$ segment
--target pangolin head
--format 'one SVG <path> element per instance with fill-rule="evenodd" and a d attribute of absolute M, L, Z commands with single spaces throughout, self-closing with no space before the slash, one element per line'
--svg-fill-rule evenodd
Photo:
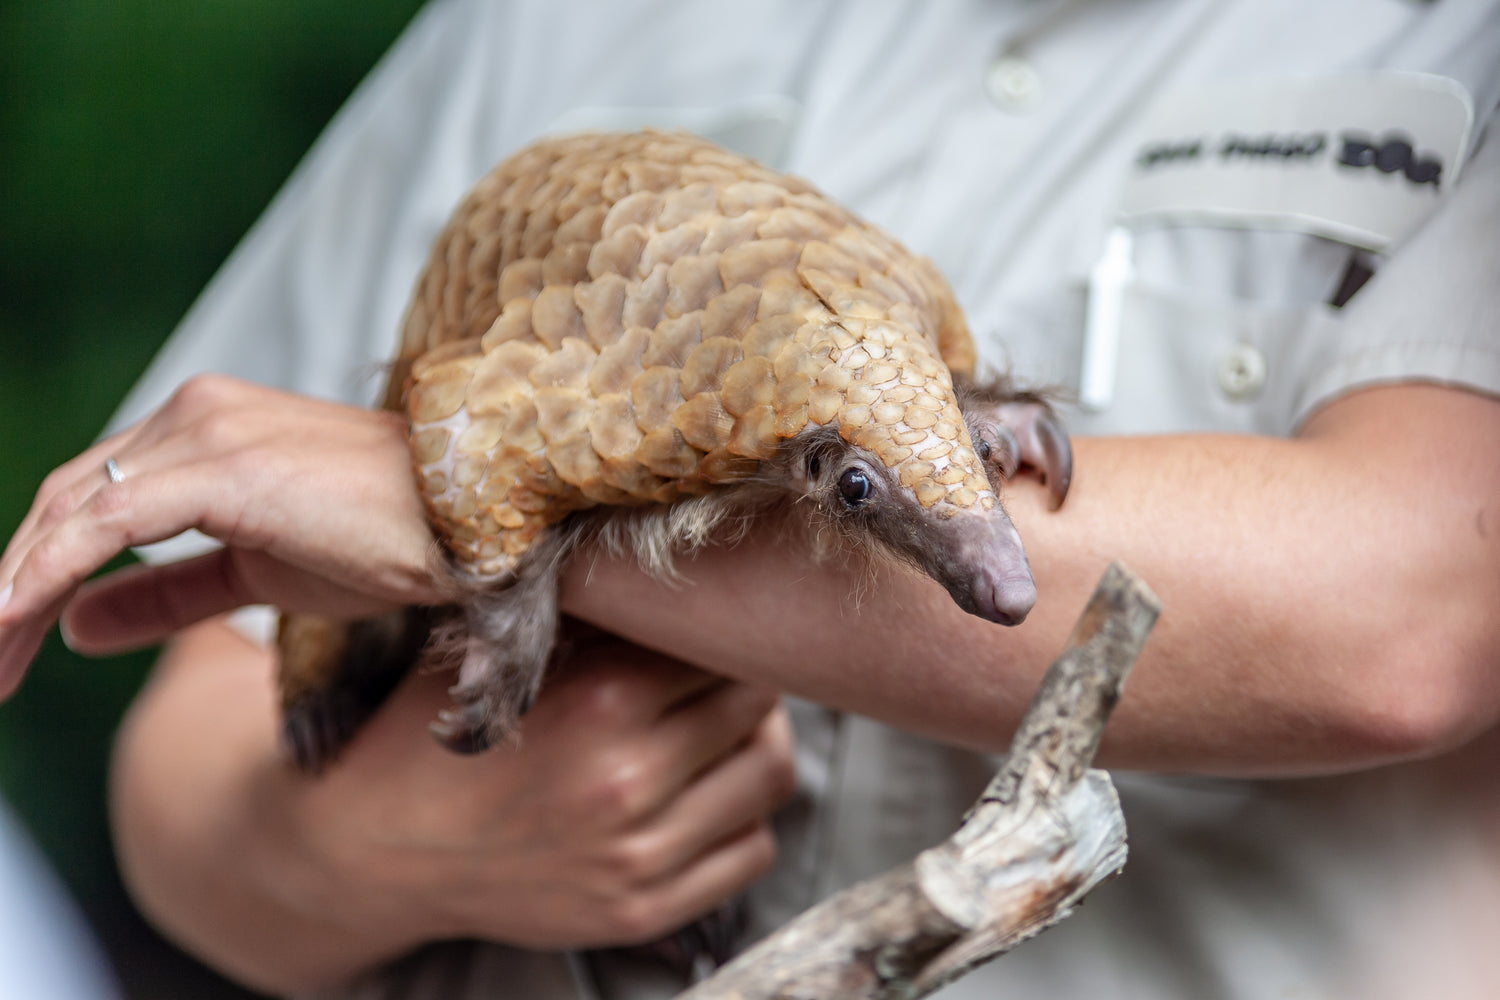
<path fill-rule="evenodd" d="M 989 443 L 976 440 L 957 398 L 950 370 L 920 336 L 884 319 L 851 323 L 845 318 L 814 340 L 809 356 L 826 362 L 810 380 L 807 424 L 798 433 L 782 441 L 773 464 L 777 477 L 794 499 L 808 503 L 820 519 L 853 537 L 870 539 L 939 582 L 964 611 L 1007 626 L 1022 622 L 1036 600 L 1036 587 L 1019 535 L 1000 504 L 979 451 L 989 452 Z"/>

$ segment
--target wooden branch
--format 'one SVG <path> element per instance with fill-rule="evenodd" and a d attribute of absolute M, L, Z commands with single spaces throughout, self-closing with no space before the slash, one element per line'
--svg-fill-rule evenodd
<path fill-rule="evenodd" d="M 1159 603 L 1149 589 L 1123 565 L 1114 562 L 1105 573 L 1060 656 L 1051 666 L 1018 729 L 1006 761 L 949 841 L 882 875 L 848 888 L 801 915 L 678 998 L 688 1000 L 909 1000 L 925 996 L 1064 918 L 1090 889 L 1119 872 L 1126 858 L 1124 819 L 1109 775 L 1089 768 L 1110 712 L 1120 697 L 1122 685 L 1159 613 Z"/>

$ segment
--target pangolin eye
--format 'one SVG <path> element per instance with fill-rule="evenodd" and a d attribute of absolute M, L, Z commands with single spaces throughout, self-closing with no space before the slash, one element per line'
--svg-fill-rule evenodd
<path fill-rule="evenodd" d="M 872 489 L 869 479 L 863 471 L 855 468 L 844 470 L 837 484 L 840 496 L 845 505 L 851 508 L 856 508 L 862 505 L 870 496 Z"/>
<path fill-rule="evenodd" d="M 988 461 L 991 453 L 991 445 L 981 436 L 977 438 L 977 452 L 981 461 Z"/>
<path fill-rule="evenodd" d="M 808 461 L 808 472 L 810 476 L 815 478 L 819 475 L 821 466 L 820 461 L 817 455 L 812 455 Z"/>

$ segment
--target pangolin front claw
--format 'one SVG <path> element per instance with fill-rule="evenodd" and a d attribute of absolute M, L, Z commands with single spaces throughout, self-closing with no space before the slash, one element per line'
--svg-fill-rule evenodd
<path fill-rule="evenodd" d="M 978 418 L 970 421 L 985 461 L 1005 479 L 1011 479 L 1022 466 L 1032 467 L 1041 475 L 1048 489 L 1051 508 L 1055 510 L 1063 503 L 1070 487 L 1072 475 L 1072 453 L 1069 435 L 1060 418 L 1047 403 L 1032 398 L 986 406 Z"/>
<path fill-rule="evenodd" d="M 441 710 L 438 719 L 429 724 L 429 730 L 443 746 L 455 753 L 469 755 L 480 753 L 488 749 L 494 742 L 487 720 L 487 713 L 481 703 L 468 703 Z"/>
<path fill-rule="evenodd" d="M 535 697 L 534 689 L 525 684 L 508 683 L 491 675 L 478 684 L 458 684 L 448 690 L 456 704 L 440 711 L 438 718 L 429 724 L 429 731 L 449 750 L 462 754 L 478 754 L 513 736 L 521 719 L 530 709 Z"/>
<path fill-rule="evenodd" d="M 1073 444 L 1068 437 L 1068 430 L 1051 406 L 1040 402 L 1002 403 L 997 414 L 1002 426 L 1007 427 L 1020 446 L 1020 463 L 1040 471 L 1055 511 L 1068 497 L 1068 487 L 1073 486 Z"/>

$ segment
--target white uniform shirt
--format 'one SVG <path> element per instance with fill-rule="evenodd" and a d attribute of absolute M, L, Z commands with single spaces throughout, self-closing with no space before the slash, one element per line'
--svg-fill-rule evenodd
<path fill-rule="evenodd" d="M 1382 258 L 1295 230 L 1135 224 L 1129 278 L 1116 282 L 1111 406 L 1070 415 L 1074 433 L 1222 431 L 1288 435 L 1320 404 L 1362 385 L 1420 378 L 1500 395 L 1500 142 L 1493 134 L 1452 181 L 1500 101 L 1500 5 L 1490 0 L 1088 0 L 984 2 L 746 0 L 733 4 L 445 1 L 428 9 L 347 106 L 194 309 L 122 409 L 121 420 L 140 415 L 195 371 L 222 371 L 329 398 L 371 402 L 425 249 L 464 190 L 499 159 L 541 133 L 586 128 L 687 127 L 804 177 L 938 262 L 966 307 L 984 361 L 1036 382 L 1077 388 L 1085 359 L 1089 277 L 1106 246 L 1150 114 L 1176 95 L 1213 95 L 1221 85 L 1292 87 L 1317 106 L 1329 75 L 1399 70 L 1442 75 L 1469 96 L 1473 127 L 1455 140 L 1419 225 Z M 1316 781 L 1244 782 L 1117 775 L 1131 831 L 1130 867 L 1063 925 L 943 991 L 942 998 L 1254 998 L 1487 996 L 1500 978 L 1500 843 L 1492 736 L 1439 761 Z M 806 797 L 784 814 L 779 866 L 751 895 L 755 932 L 768 930 L 835 888 L 894 865 L 949 834 L 989 773 L 991 762 L 862 720 L 798 703 L 799 761 Z M 425 952 L 361 996 L 668 997 L 675 988 L 625 959 L 532 955 L 496 946 L 454 945 Z M 1374 277 L 1340 310 L 1329 305 L 1353 259 L 1378 265 Z M 1418 182 L 1381 170 L 1388 189 Z"/>

